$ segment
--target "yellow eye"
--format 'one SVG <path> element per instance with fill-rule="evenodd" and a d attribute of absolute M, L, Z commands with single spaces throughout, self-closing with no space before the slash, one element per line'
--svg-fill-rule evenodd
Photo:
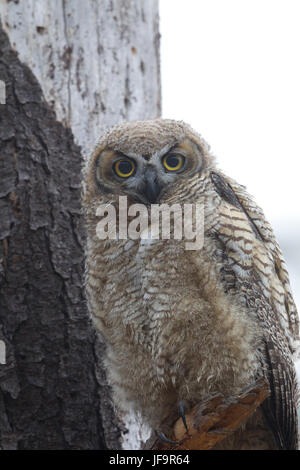
<path fill-rule="evenodd" d="M 184 162 L 184 157 L 179 154 L 171 153 L 172 154 L 165 155 L 162 160 L 163 164 L 166 169 L 167 170 L 171 172 L 180 170 L 183 166 Z"/>
<path fill-rule="evenodd" d="M 127 178 L 131 176 L 134 173 L 135 169 L 135 165 L 132 161 L 124 159 L 122 159 L 115 162 L 113 167 L 116 174 L 118 176 L 122 178 Z"/>

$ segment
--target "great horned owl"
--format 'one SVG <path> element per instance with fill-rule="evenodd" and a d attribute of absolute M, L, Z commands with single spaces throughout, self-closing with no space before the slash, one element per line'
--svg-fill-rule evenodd
<path fill-rule="evenodd" d="M 123 124 L 108 131 L 101 138 L 86 165 L 83 200 L 88 234 L 86 254 L 86 285 L 88 300 L 96 327 L 102 334 L 107 344 L 106 363 L 109 381 L 113 389 L 115 403 L 123 409 L 130 403 L 153 429 L 159 429 L 165 418 L 173 413 L 180 401 L 189 406 L 197 403 L 212 393 L 235 394 L 264 374 L 269 380 L 271 395 L 251 417 L 243 429 L 223 441 L 222 448 L 277 449 L 295 449 L 297 445 L 297 389 L 293 357 L 298 339 L 298 316 L 291 294 L 287 269 L 272 230 L 263 213 L 243 187 L 225 175 L 218 168 L 206 142 L 185 123 L 172 120 L 157 119 Z M 204 245 L 200 250 L 185 250 L 185 240 L 169 239 L 99 239 L 96 228 L 99 221 L 98 205 L 114 205 L 118 214 L 119 196 L 128 196 L 128 205 L 138 202 L 150 209 L 152 204 L 201 204 L 204 209 Z"/>

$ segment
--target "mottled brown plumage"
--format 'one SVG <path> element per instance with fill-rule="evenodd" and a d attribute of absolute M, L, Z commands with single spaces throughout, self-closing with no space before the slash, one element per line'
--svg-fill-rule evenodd
<path fill-rule="evenodd" d="M 100 140 L 86 166 L 85 173 L 84 206 L 88 231 L 86 275 L 86 287 L 91 312 L 98 330 L 102 333 L 107 345 L 106 365 L 116 404 L 121 410 L 133 406 L 153 429 L 159 429 L 163 420 L 176 412 L 180 399 L 188 406 L 199 402 L 209 394 L 221 392 L 228 396 L 237 393 L 261 375 L 267 375 L 271 389 L 271 397 L 265 403 L 232 438 L 225 439 L 218 448 L 297 448 L 297 390 L 293 359 L 298 337 L 298 317 L 290 290 L 288 274 L 282 255 L 271 228 L 262 212 L 243 187 L 223 174 L 217 167 L 207 145 L 201 137 L 183 122 L 158 119 L 151 121 L 127 123 L 109 130 Z M 170 204 L 198 203 L 204 206 L 204 247 L 200 250 L 186 251 L 184 240 L 99 240 L 95 231 L 100 218 L 95 214 L 99 204 L 113 204 L 117 209 L 119 195 L 128 196 L 130 202 Z M 126 179 L 116 176 L 115 166 L 118 159 L 129 159 L 135 166 L 134 173 Z M 184 166 L 179 172 L 167 171 L 163 166 L 163 157 L 171 154 L 184 159 Z"/>

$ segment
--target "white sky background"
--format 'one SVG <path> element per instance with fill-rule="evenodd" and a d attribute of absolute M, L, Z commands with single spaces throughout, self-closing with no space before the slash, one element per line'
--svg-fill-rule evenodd
<path fill-rule="evenodd" d="M 217 158 L 219 165 L 227 174 L 246 186 L 271 222 L 285 255 L 290 273 L 293 291 L 299 309 L 300 305 L 300 180 L 299 176 L 300 166 L 300 4 L 300 0 L 160 0 L 160 23 L 161 41 L 163 117 L 186 121 L 206 139 Z"/>

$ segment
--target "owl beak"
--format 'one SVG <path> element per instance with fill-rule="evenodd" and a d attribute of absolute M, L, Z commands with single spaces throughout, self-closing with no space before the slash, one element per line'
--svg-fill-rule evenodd
<path fill-rule="evenodd" d="M 155 203 L 156 202 L 161 191 L 161 185 L 159 184 L 156 171 L 152 168 L 147 168 L 145 172 L 144 179 L 144 184 L 142 188 L 141 192 L 145 199 L 151 204 Z"/>

